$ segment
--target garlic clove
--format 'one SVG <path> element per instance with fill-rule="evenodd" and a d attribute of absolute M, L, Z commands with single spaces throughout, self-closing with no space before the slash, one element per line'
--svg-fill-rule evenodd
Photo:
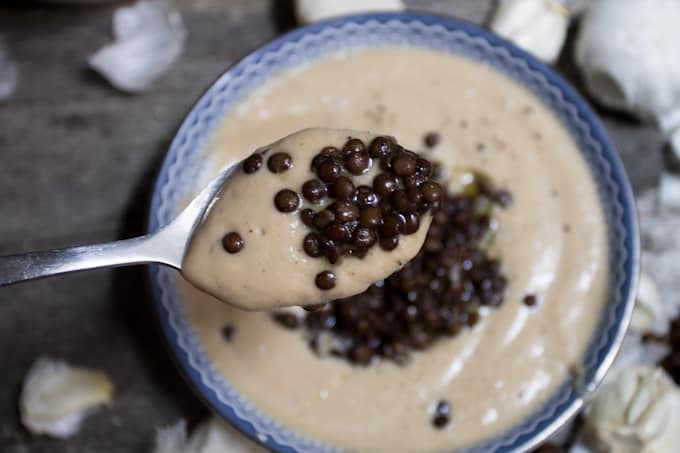
<path fill-rule="evenodd" d="M 570 12 L 562 3 L 556 0 L 502 0 L 497 9 L 491 24 L 491 29 L 502 36 L 541 59 L 551 63 L 556 61 L 563 46 L 570 17 Z"/>
<path fill-rule="evenodd" d="M 400 11 L 404 9 L 404 3 L 400 0 L 296 0 L 295 7 L 297 18 L 300 23 L 309 23 L 329 18 L 348 14 L 375 11 Z"/>
<path fill-rule="evenodd" d="M 680 3 L 676 0 L 600 0 L 592 2 L 586 11 L 578 32 L 575 49 L 575 57 L 589 92 L 604 105 L 615 109 L 627 111 L 644 119 L 657 119 L 680 107 L 680 61 L 677 57 L 677 44 L 680 40 Z"/>
<path fill-rule="evenodd" d="M 652 389 L 651 386 L 640 386 L 632 396 L 628 398 L 629 403 L 627 409 L 624 414 L 624 422 L 631 425 L 638 422 L 642 415 L 654 401 L 653 394 L 656 388 Z"/>
<path fill-rule="evenodd" d="M 26 376 L 19 403 L 22 423 L 34 434 L 47 434 L 54 437 L 65 438 L 75 434 L 79 429 L 82 421 L 95 407 L 111 403 L 113 384 L 104 373 L 83 368 L 72 367 L 64 362 L 43 357 L 36 360 Z"/>
<path fill-rule="evenodd" d="M 655 453 L 674 453 L 680 441 L 680 433 L 677 429 L 680 424 L 680 390 L 661 368 L 655 367 L 632 367 L 621 371 L 599 391 L 587 412 L 585 422 L 586 438 L 592 447 L 615 453 L 636 453 L 640 452 Z"/>
<path fill-rule="evenodd" d="M 141 0 L 132 6 L 122 7 L 116 10 L 113 17 L 113 29 L 115 40 L 112 44 L 106 45 L 94 54 L 89 61 L 90 66 L 101 74 L 115 87 L 122 91 L 131 92 L 139 92 L 148 88 L 151 83 L 162 75 L 179 57 L 183 49 L 186 33 L 179 13 L 171 9 L 165 0 Z"/>
<path fill-rule="evenodd" d="M 667 331 L 669 323 L 669 318 L 665 312 L 660 293 L 654 280 L 647 274 L 643 272 L 640 276 L 635 306 L 631 322 L 630 329 L 638 333 L 645 333 L 652 332 L 662 334 Z"/>
<path fill-rule="evenodd" d="M 641 438 L 646 440 L 648 442 L 663 435 L 663 431 L 660 429 L 666 424 L 667 411 L 675 409 L 671 405 L 670 409 L 666 399 L 657 399 L 650 403 L 644 412 L 640 414 L 640 416 L 637 421 Z"/>

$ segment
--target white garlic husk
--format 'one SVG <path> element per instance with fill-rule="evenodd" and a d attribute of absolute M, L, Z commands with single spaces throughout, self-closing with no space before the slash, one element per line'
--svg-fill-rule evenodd
<path fill-rule="evenodd" d="M 628 112 L 646 120 L 655 121 L 680 153 L 680 59 L 677 51 L 680 40 L 680 3 L 676 0 L 600 0 L 592 3 L 585 13 L 576 42 L 576 62 L 580 67 L 586 85 L 592 96 L 608 107 Z"/>
<path fill-rule="evenodd" d="M 84 418 L 99 406 L 109 404 L 112 398 L 113 386 L 107 375 L 101 372 L 77 367 L 73 367 L 62 361 L 43 357 L 36 360 L 26 376 L 19 403 L 22 424 L 34 434 L 45 434 L 59 438 L 68 438 L 78 431 Z"/>
<path fill-rule="evenodd" d="M 677 453 L 680 439 L 680 390 L 661 368 L 655 367 L 636 367 L 622 370 L 599 391 L 591 405 L 586 416 L 586 439 L 597 450 L 612 453 Z"/>
<path fill-rule="evenodd" d="M 659 192 L 659 202 L 662 207 L 680 211 L 680 176 L 675 174 L 664 173 L 660 179 Z M 680 145 L 676 150 L 676 152 L 680 152 Z"/>
<path fill-rule="evenodd" d="M 187 439 L 186 421 L 182 420 L 170 427 L 159 429 L 157 434 L 155 447 L 152 453 L 266 453 L 266 450 L 248 439 L 226 423 L 215 418 L 210 418 L 201 423 Z"/>
<path fill-rule="evenodd" d="M 8 98 L 14 91 L 18 83 L 18 76 L 19 74 L 17 65 L 11 57 L 9 50 L 4 40 L 0 36 L 0 101 Z"/>
<path fill-rule="evenodd" d="M 173 425 L 157 429 L 154 448 L 151 453 L 189 453 L 187 450 L 187 425 L 186 420 L 182 419 Z"/>
<path fill-rule="evenodd" d="M 663 334 L 668 330 L 669 322 L 669 316 L 667 316 L 657 285 L 649 275 L 643 272 L 640 276 L 635 306 L 632 317 L 630 327 L 631 330 L 638 333 L 652 333 Z"/>
<path fill-rule="evenodd" d="M 491 23 L 491 29 L 520 47 L 544 61 L 551 63 L 557 60 L 564 43 L 571 13 L 564 3 L 557 0 L 501 0 Z"/>
<path fill-rule="evenodd" d="M 140 92 L 149 87 L 151 83 L 167 71 L 170 67 L 181 55 L 186 37 L 186 32 L 179 13 L 171 8 L 165 0 L 141 0 L 135 4 L 117 9 L 113 17 L 113 32 L 115 41 L 99 50 L 90 58 L 89 63 L 92 68 L 102 74 L 114 87 L 127 92 Z"/>
<path fill-rule="evenodd" d="M 297 18 L 300 23 L 311 23 L 316 21 L 338 16 L 356 13 L 361 13 L 375 11 L 400 11 L 404 9 L 404 3 L 400 0 L 296 0 L 295 5 L 295 9 Z"/>
<path fill-rule="evenodd" d="M 226 423 L 216 418 L 212 418 L 205 421 L 194 430 L 189 440 L 188 447 L 188 452 L 195 453 L 221 453 L 225 452 L 234 453 L 268 453 L 265 449 L 244 436 L 235 429 Z"/>

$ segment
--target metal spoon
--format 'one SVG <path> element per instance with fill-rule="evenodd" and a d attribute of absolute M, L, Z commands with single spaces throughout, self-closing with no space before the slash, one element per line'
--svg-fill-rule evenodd
<path fill-rule="evenodd" d="M 232 166 L 222 170 L 219 175 L 208 184 L 174 220 L 153 234 L 107 243 L 69 248 L 31 252 L 0 257 L 0 287 L 24 281 L 61 274 L 92 269 L 140 264 L 158 263 L 180 269 L 184 255 L 194 231 L 214 201 L 221 187 L 237 165 Z"/>

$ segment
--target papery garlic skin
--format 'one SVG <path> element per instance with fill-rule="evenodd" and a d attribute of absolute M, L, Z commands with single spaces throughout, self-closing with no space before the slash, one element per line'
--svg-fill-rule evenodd
<path fill-rule="evenodd" d="M 225 452 L 234 453 L 268 453 L 265 449 L 244 436 L 231 426 L 216 418 L 212 418 L 205 421 L 194 430 L 189 440 L 187 451 L 193 453 L 221 453 Z"/>
<path fill-rule="evenodd" d="M 152 453 L 191 453 L 187 451 L 187 425 L 186 420 L 182 419 L 173 425 L 157 429 L 154 450 L 153 448 Z"/>
<path fill-rule="evenodd" d="M 650 276 L 643 272 L 640 276 L 635 306 L 630 326 L 631 330 L 640 333 L 652 333 L 662 334 L 667 331 L 670 320 L 665 311 L 659 291 L 655 282 Z"/>
<path fill-rule="evenodd" d="M 551 63 L 557 60 L 564 43 L 570 18 L 570 12 L 559 0 L 502 0 L 499 5 L 491 24 L 492 30 L 542 60 Z"/>
<path fill-rule="evenodd" d="M 586 439 L 595 449 L 612 453 L 677 453 L 680 442 L 680 390 L 661 368 L 655 367 L 636 367 L 622 370 L 599 391 L 590 407 L 586 417 Z"/>
<path fill-rule="evenodd" d="M 158 430 L 155 447 L 152 453 L 268 453 L 265 449 L 256 444 L 224 422 L 215 418 L 211 418 L 204 421 L 196 428 L 187 440 L 186 420 L 181 420 L 172 426 Z"/>
<path fill-rule="evenodd" d="M 115 41 L 96 52 L 89 60 L 90 66 L 104 76 L 114 87 L 127 92 L 139 92 L 144 90 L 167 70 L 182 54 L 186 33 L 179 13 L 171 9 L 165 0 L 141 0 L 134 5 L 117 9 L 113 17 L 113 30 Z"/>
<path fill-rule="evenodd" d="M 296 16 L 299 22 L 305 24 L 333 17 L 349 14 L 376 11 L 400 11 L 404 9 L 404 3 L 400 0 L 296 0 L 295 5 Z"/>
<path fill-rule="evenodd" d="M 62 361 L 43 357 L 36 360 L 26 376 L 19 403 L 22 424 L 34 434 L 45 434 L 59 438 L 68 438 L 79 430 L 82 420 L 98 406 L 111 403 L 113 386 L 110 380 L 104 373 L 83 368 L 73 367 Z"/>
<path fill-rule="evenodd" d="M 680 59 L 678 55 L 678 44 L 680 40 L 680 2 L 673 0 L 597 0 L 586 10 L 577 38 L 575 56 L 590 94 L 606 106 L 634 114 L 641 118 L 657 121 L 666 132 L 680 126 Z"/>

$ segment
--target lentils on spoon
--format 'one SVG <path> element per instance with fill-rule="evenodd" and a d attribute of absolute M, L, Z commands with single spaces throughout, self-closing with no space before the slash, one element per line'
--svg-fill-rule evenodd
<path fill-rule="evenodd" d="M 393 138 L 357 131 L 330 129 L 308 129 L 293 134 L 256 151 L 228 178 L 216 200 L 195 233 L 183 263 L 183 274 L 196 286 L 222 300 L 246 309 L 264 309 L 292 305 L 308 305 L 354 295 L 366 290 L 371 284 L 388 276 L 415 256 L 423 244 L 433 213 L 440 204 L 441 187 L 430 179 L 432 165 L 419 155 L 405 149 Z"/>
<path fill-rule="evenodd" d="M 386 251 L 394 250 L 398 246 L 400 236 L 418 232 L 421 215 L 437 210 L 443 191 L 440 185 L 429 178 L 431 167 L 430 163 L 416 154 L 403 148 L 391 137 L 377 136 L 368 144 L 358 138 L 349 138 L 340 149 L 331 146 L 323 147 L 311 162 L 311 169 L 319 178 L 306 181 L 302 186 L 302 195 L 312 205 L 324 204 L 325 208 L 315 211 L 306 210 L 300 213 L 301 219 L 313 231 L 304 238 L 303 246 L 305 251 L 312 259 L 324 257 L 333 265 L 345 257 L 362 258 L 376 245 Z M 328 290 L 335 286 L 335 275 L 329 270 L 315 278 L 319 289 Z M 358 188 L 352 178 L 366 173 L 375 166 L 380 168 L 379 173 Z M 407 187 L 404 178 L 414 176 L 414 182 Z"/>

